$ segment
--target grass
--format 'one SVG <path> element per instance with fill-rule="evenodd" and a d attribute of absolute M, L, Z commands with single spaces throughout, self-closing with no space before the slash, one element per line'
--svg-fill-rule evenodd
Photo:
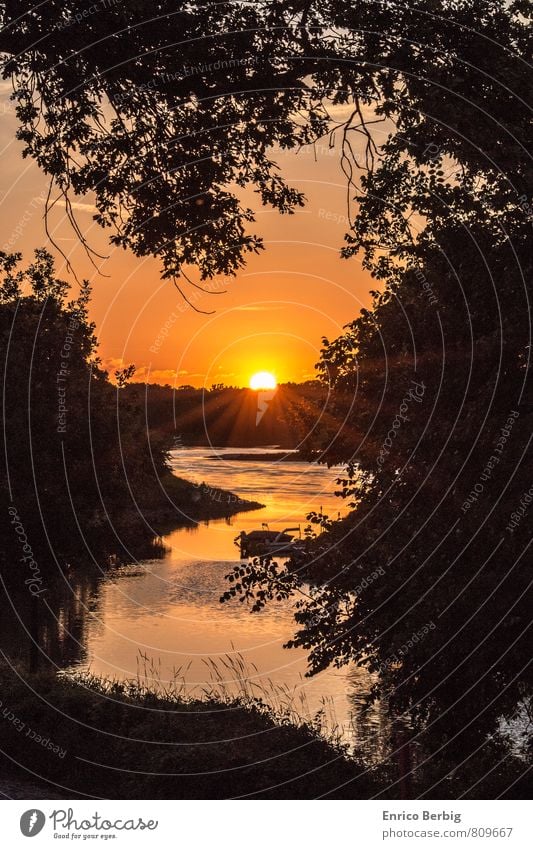
<path fill-rule="evenodd" d="M 0 744 L 4 780 L 26 781 L 44 792 L 43 798 L 184 799 L 252 798 L 261 799 L 369 798 L 400 799 L 407 788 L 399 783 L 398 761 L 393 755 L 381 763 L 367 762 L 360 754 L 346 751 L 334 724 L 325 722 L 326 709 L 305 718 L 305 706 L 295 704 L 295 693 L 266 682 L 254 682 L 239 655 L 207 662 L 209 681 L 197 695 L 186 686 L 187 667 L 175 669 L 170 681 L 162 681 L 159 665 L 141 653 L 136 679 L 128 681 L 106 680 L 88 673 L 70 674 L 47 671 L 31 674 L 0 660 Z M 508 748 L 489 740 L 478 756 L 459 765 L 447 762 L 442 753 L 414 771 L 407 794 L 409 798 L 441 799 L 476 798 L 530 798 L 529 766 L 513 757 Z"/>
<path fill-rule="evenodd" d="M 4 754 L 4 774 L 36 783 L 48 782 L 54 796 L 110 798 L 313 798 L 324 795 L 339 798 L 369 798 L 387 778 L 366 767 L 360 758 L 349 757 L 339 744 L 323 738 L 320 725 L 301 720 L 296 724 L 289 705 L 273 708 L 242 679 L 245 691 L 233 693 L 215 677 L 200 698 L 185 692 L 183 670 L 176 670 L 172 682 L 153 684 L 156 671 L 146 657 L 135 681 L 121 682 L 101 679 L 88 674 L 73 676 L 45 671 L 31 675 L 5 662 L 0 663 L 0 747 Z M 49 749 L 35 739 L 35 735 L 51 744 Z M 15 723 L 25 725 L 19 732 Z"/>
<path fill-rule="evenodd" d="M 137 660 L 137 675 L 135 683 L 136 689 L 145 693 L 156 693 L 171 699 L 215 702 L 231 706 L 237 704 L 241 707 L 267 715 L 278 724 L 288 724 L 306 728 L 346 755 L 348 751 L 344 730 L 337 721 L 333 699 L 327 696 L 322 697 L 320 708 L 313 713 L 309 706 L 305 690 L 279 682 L 260 674 L 254 661 L 246 661 L 240 652 L 235 651 L 232 644 L 233 653 L 220 655 L 216 658 L 202 658 L 207 670 L 208 680 L 205 684 L 191 687 L 187 681 L 187 674 L 192 663 L 175 669 L 169 682 L 162 681 L 160 662 L 139 650 Z"/>

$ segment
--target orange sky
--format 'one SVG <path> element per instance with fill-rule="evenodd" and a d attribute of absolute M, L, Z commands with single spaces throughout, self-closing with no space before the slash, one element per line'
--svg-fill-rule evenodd
<path fill-rule="evenodd" d="M 326 140 L 317 148 L 316 161 L 311 149 L 299 153 L 283 153 L 277 160 L 288 179 L 308 196 L 307 206 L 293 216 L 282 216 L 267 208 L 259 208 L 256 230 L 265 240 L 266 251 L 250 258 L 244 271 L 233 280 L 216 279 L 207 284 L 224 294 L 203 295 L 185 286 L 199 308 L 217 311 L 212 315 L 200 315 L 185 304 L 171 282 L 160 280 L 157 260 L 142 259 L 107 244 L 107 234 L 92 221 L 93 209 L 90 196 L 75 204 L 78 220 L 92 247 L 109 258 L 100 264 L 104 277 L 93 270 L 60 208 L 55 210 L 52 218 L 54 235 L 80 277 L 88 277 L 94 285 L 91 318 L 95 320 L 103 365 L 112 370 L 123 363 L 137 365 L 137 379 L 179 385 L 187 383 L 199 386 L 220 382 L 247 386 L 251 375 L 260 369 L 272 372 L 280 382 L 313 378 L 323 335 L 332 338 L 370 302 L 369 289 L 376 285 L 356 260 L 344 261 L 338 257 L 345 229 L 342 220 L 346 213 L 346 190 L 337 151 L 328 151 Z M 1 248 L 21 251 L 29 258 L 34 248 L 48 245 L 42 217 L 48 181 L 31 159 L 22 160 L 20 144 L 15 140 L 16 120 L 6 95 L 8 88 L 6 83 L 1 85 L 4 105 L 0 133 L 2 164 L 0 183 Z M 66 270 L 64 261 L 59 255 L 57 266 L 62 278 L 75 281 Z M 250 191 L 247 203 L 256 209 L 256 196 Z"/>

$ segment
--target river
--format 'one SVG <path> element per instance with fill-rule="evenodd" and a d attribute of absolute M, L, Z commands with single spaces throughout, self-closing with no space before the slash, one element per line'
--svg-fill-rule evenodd
<path fill-rule="evenodd" d="M 290 602 L 272 604 L 260 613 L 251 614 L 246 605 L 234 600 L 221 605 L 219 598 L 228 586 L 224 577 L 239 560 L 239 552 L 233 541 L 239 532 L 267 525 L 273 530 L 306 525 L 305 515 L 321 508 L 335 516 L 343 503 L 335 494 L 339 470 L 297 461 L 254 461 L 254 455 L 267 449 L 239 449 L 181 448 L 171 453 L 171 466 L 178 476 L 233 491 L 241 497 L 265 504 L 264 508 L 172 532 L 162 540 L 169 550 L 162 559 L 142 561 L 133 569 L 128 566 L 103 578 L 99 585 L 99 604 L 86 612 L 84 634 L 85 652 L 77 667 L 106 677 L 133 678 L 139 674 L 168 685 L 175 677 L 186 695 L 201 695 L 207 690 L 237 692 L 242 686 L 234 670 L 242 658 L 247 691 L 261 696 L 277 709 L 289 706 L 296 714 L 310 720 L 319 712 L 325 733 L 338 732 L 346 742 L 367 745 L 378 738 L 382 720 L 379 710 L 372 710 L 364 723 L 354 719 L 354 707 L 362 700 L 370 684 L 369 676 L 360 669 L 328 670 L 310 678 L 304 676 L 307 668 L 305 651 L 283 648 L 295 629 Z M 249 459 L 237 461 L 223 458 L 236 453 L 249 455 Z M 220 669 L 216 675 L 212 662 Z"/>

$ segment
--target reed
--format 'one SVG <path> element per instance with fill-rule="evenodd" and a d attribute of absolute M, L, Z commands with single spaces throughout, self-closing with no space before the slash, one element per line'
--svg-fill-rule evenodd
<path fill-rule="evenodd" d="M 72 670 L 58 673 L 91 689 L 111 695 L 122 695 L 133 700 L 153 697 L 171 704 L 181 705 L 201 702 L 235 708 L 253 709 L 279 725 L 289 725 L 306 730 L 321 738 L 344 754 L 349 755 L 351 730 L 340 724 L 336 715 L 334 700 L 329 696 L 322 696 L 318 710 L 311 710 L 304 687 L 304 678 L 300 676 L 302 684 L 291 687 L 285 683 L 275 682 L 269 677 L 261 675 L 256 664 L 248 660 L 232 646 L 232 652 L 214 658 L 210 657 L 201 659 L 207 670 L 206 682 L 191 685 L 187 676 L 193 662 L 173 667 L 170 673 L 163 673 L 161 658 L 156 659 L 141 650 L 137 653 L 135 678 L 126 679 L 108 678 L 96 675 L 89 670 L 82 671 Z"/>

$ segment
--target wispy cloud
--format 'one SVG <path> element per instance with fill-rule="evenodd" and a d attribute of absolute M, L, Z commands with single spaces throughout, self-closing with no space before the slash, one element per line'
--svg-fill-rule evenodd
<path fill-rule="evenodd" d="M 72 201 L 70 204 L 71 209 L 75 211 L 85 213 L 92 214 L 96 214 L 98 210 L 94 204 L 90 204 L 76 201 Z M 54 202 L 54 208 L 59 208 L 66 209 L 66 205 L 65 200 L 61 199 Z"/>
<path fill-rule="evenodd" d="M 132 382 L 140 382 L 165 383 L 174 384 L 179 376 L 184 376 L 189 374 L 187 370 L 165 369 L 152 369 L 146 365 L 138 365 L 136 369 Z M 102 360 L 102 367 L 113 377 L 114 372 L 121 369 L 130 364 L 129 361 L 125 361 L 121 358 L 109 357 Z"/>
<path fill-rule="evenodd" d="M 137 369 L 133 378 L 133 382 L 145 382 L 175 385 L 179 376 L 183 376 L 188 374 L 188 372 L 184 370 L 177 371 L 173 369 L 150 369 L 147 367 L 141 367 Z"/>
<path fill-rule="evenodd" d="M 240 311 L 261 312 L 265 312 L 282 309 L 282 306 L 278 305 L 244 305 L 233 308 L 233 311 Z"/>

